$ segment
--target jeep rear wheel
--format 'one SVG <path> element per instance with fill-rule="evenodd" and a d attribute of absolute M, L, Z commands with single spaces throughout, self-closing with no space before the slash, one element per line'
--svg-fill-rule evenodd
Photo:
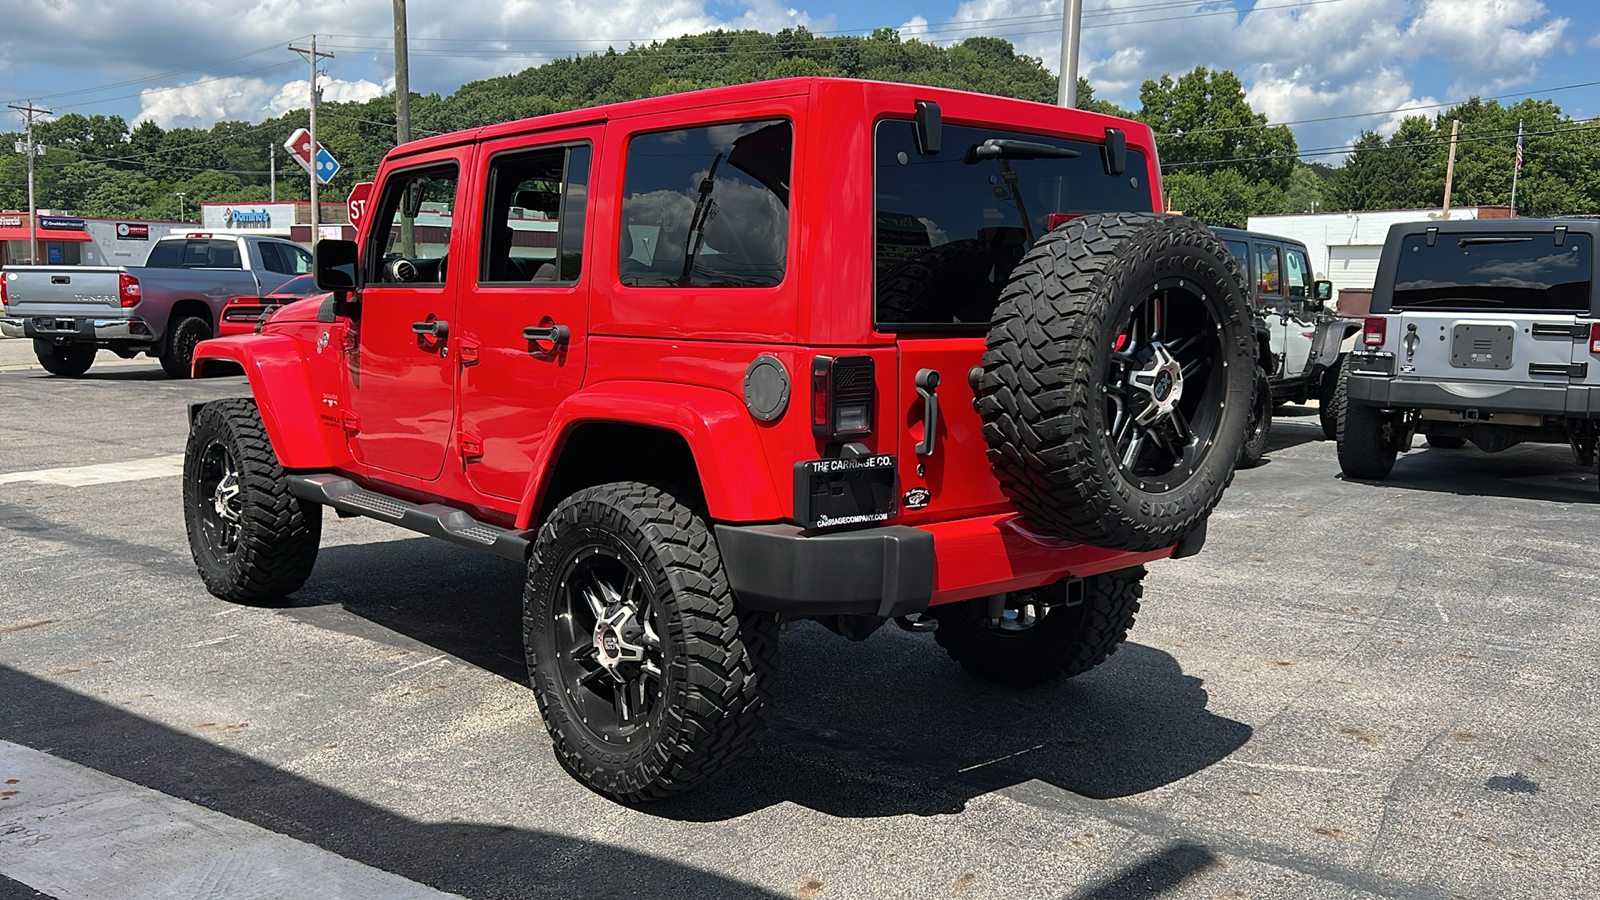
<path fill-rule="evenodd" d="M 1257 366 L 1255 380 L 1256 387 L 1245 440 L 1241 447 L 1237 468 L 1253 468 L 1259 465 L 1265 453 L 1270 435 L 1274 406 L 1271 396 L 1271 385 L 1264 370 Z"/>
<path fill-rule="evenodd" d="M 524 598 L 524 636 L 531 681 L 560 763 L 591 790 L 630 803 L 671 795 L 713 777 L 755 750 L 770 713 L 779 657 L 776 618 L 736 607 L 713 537 L 702 518 L 665 491 L 644 484 L 616 483 L 583 490 L 564 500 L 540 529 L 530 561 Z"/>
<path fill-rule="evenodd" d="M 186 526 L 194 560 L 209 592 L 222 599 L 245 604 L 276 601 L 302 587 L 314 567 L 320 540 L 322 506 L 300 500 L 289 492 L 287 479 L 266 434 L 254 400 L 230 399 L 207 403 L 196 416 L 185 452 L 183 490 Z"/>
<path fill-rule="evenodd" d="M 1125 639 L 1139 609 L 1143 568 L 1089 577 L 1075 587 L 1063 582 L 1030 591 L 1011 592 L 997 611 L 988 598 L 932 607 L 928 614 L 939 621 L 934 637 L 954 660 L 977 677 L 1012 686 L 1028 686 L 1088 672 L 1109 657 Z"/>
<path fill-rule="evenodd" d="M 1018 264 L 994 312 L 977 395 L 991 462 L 1002 489 L 1032 525 L 1057 537 L 1108 547 L 1144 552 L 1172 545 L 1204 518 L 1220 499 L 1233 471 L 1246 430 L 1256 366 L 1252 319 L 1234 257 L 1208 229 L 1186 218 L 1146 213 L 1104 213 L 1076 218 L 1042 238 Z"/>
<path fill-rule="evenodd" d="M 197 316 L 184 316 L 170 322 L 164 348 L 159 357 L 160 364 L 168 376 L 175 379 L 191 378 L 194 353 L 198 343 L 213 337 L 212 327 L 205 319 Z"/>
<path fill-rule="evenodd" d="M 77 377 L 83 375 L 91 368 L 96 356 L 96 347 L 92 344 L 78 344 L 55 345 L 49 340 L 35 339 L 34 344 L 35 354 L 42 367 L 52 375 L 67 377 Z"/>
<path fill-rule="evenodd" d="M 1343 369 L 1344 356 L 1340 356 L 1323 374 L 1318 389 L 1319 420 L 1322 430 L 1327 440 L 1337 441 L 1338 415 L 1335 408 L 1335 396 Z"/>
<path fill-rule="evenodd" d="M 1398 451 L 1393 433 L 1395 425 L 1394 416 L 1383 412 L 1379 408 L 1349 402 L 1347 390 L 1348 372 L 1341 370 L 1334 398 L 1335 413 L 1337 421 L 1337 453 L 1341 469 L 1346 476 L 1361 479 L 1380 480 L 1388 476 L 1392 470 Z"/>

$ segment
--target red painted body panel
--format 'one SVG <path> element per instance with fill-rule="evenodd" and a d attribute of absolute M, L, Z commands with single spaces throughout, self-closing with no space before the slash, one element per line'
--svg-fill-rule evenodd
<path fill-rule="evenodd" d="M 262 414 L 264 426 L 283 467 L 292 470 L 324 470 L 346 468 L 351 462 L 342 423 L 342 392 L 325 388 L 325 378 L 338 379 L 344 325 L 322 326 L 339 334 L 337 342 L 330 333 L 331 350 L 321 362 L 301 354 L 309 350 L 314 357 L 317 338 L 306 341 L 302 335 L 289 332 L 218 338 L 199 343 L 193 356 L 197 374 L 206 360 L 229 360 L 243 368 Z"/>
<path fill-rule="evenodd" d="M 710 513 L 714 519 L 738 522 L 776 521 L 783 516 L 773 484 L 762 464 L 763 448 L 754 423 L 738 396 L 706 387 L 660 381 L 613 381 L 592 387 L 567 399 L 556 411 L 550 430 L 561 439 L 547 442 L 533 470 L 540 473 L 552 472 L 562 446 L 577 426 L 590 422 L 630 422 L 668 430 L 683 436 L 691 448 Z M 544 478 L 532 482 L 516 513 L 517 527 L 532 527 L 534 514 L 543 500 Z"/>
<path fill-rule="evenodd" d="M 1079 544 L 1029 532 L 1013 513 L 932 523 L 920 527 L 936 536 L 936 568 L 931 606 L 1049 584 L 1068 576 L 1086 577 L 1171 557 L 1172 548 L 1145 553 L 1131 553 Z"/>
<path fill-rule="evenodd" d="M 1138 123 L 1039 104 L 927 87 L 829 79 L 788 79 L 580 110 L 411 142 L 390 152 L 374 180 L 372 211 L 395 172 L 448 158 L 460 165 L 447 283 L 437 287 L 368 286 L 361 297 L 357 322 L 316 323 L 313 306 L 285 308 L 256 336 L 204 343 L 198 357 L 229 358 L 246 367 L 280 456 L 294 469 L 334 469 L 401 497 L 447 503 L 496 524 L 532 527 L 567 439 L 588 422 L 630 423 L 672 431 L 689 443 L 713 519 L 733 523 L 777 522 L 793 517 L 793 467 L 825 453 L 811 429 L 809 371 L 814 356 L 868 354 L 876 363 L 875 429 L 863 442 L 873 452 L 899 455 L 901 488 L 927 487 L 932 503 L 890 521 L 928 529 L 938 541 L 934 602 L 947 602 L 1135 565 L 1171 553 L 1127 554 L 1030 535 L 1019 526 L 989 468 L 966 372 L 982 360 L 982 338 L 899 338 L 874 330 L 874 128 L 884 118 L 911 119 L 916 100 L 937 100 L 948 124 L 1004 123 L 1022 130 L 1099 142 L 1108 126 L 1123 129 L 1129 146 L 1157 165 L 1152 132 Z M 783 281 L 765 288 L 629 288 L 618 281 L 620 215 L 628 142 L 638 134 L 669 128 L 782 117 L 795 124 L 787 262 Z M 577 139 L 593 144 L 582 278 L 571 286 L 478 286 L 489 154 Z M 792 383 L 789 411 L 773 423 L 760 422 L 744 407 L 743 380 L 751 361 L 765 354 L 779 359 Z M 941 420 L 935 454 L 919 460 L 923 408 L 913 378 L 924 367 L 940 371 Z M 565 360 L 533 360 L 519 330 L 547 319 L 573 329 Z M 430 315 L 453 323 L 445 353 L 421 351 L 409 325 Z M 360 228 L 363 248 L 369 240 L 376 216 L 366 215 Z M 1152 204 L 1161 209 L 1160 179 L 1150 179 Z M 346 440 L 347 410 L 355 415 L 354 440 Z M 316 352 L 324 333 L 332 345 Z"/>

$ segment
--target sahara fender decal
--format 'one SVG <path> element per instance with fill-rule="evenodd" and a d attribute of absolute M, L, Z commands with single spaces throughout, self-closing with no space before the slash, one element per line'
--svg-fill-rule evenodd
<path fill-rule="evenodd" d="M 205 360 L 228 360 L 239 364 L 246 374 L 269 438 L 282 466 L 287 469 L 329 469 L 335 464 L 327 452 L 297 342 L 286 335 L 252 334 L 209 339 L 198 344 L 193 357 L 194 371 L 198 373 Z"/>
<path fill-rule="evenodd" d="M 730 393 L 706 387 L 658 382 L 610 381 L 582 391 L 566 399 L 555 412 L 549 433 L 561 437 L 545 442 L 534 465 L 534 472 L 518 510 L 515 527 L 527 528 L 542 501 L 548 475 L 554 471 L 567 437 L 585 422 L 609 422 L 669 430 L 685 438 L 694 459 L 711 519 L 735 522 L 775 521 L 786 515 L 770 476 L 761 437 L 742 400 Z"/>

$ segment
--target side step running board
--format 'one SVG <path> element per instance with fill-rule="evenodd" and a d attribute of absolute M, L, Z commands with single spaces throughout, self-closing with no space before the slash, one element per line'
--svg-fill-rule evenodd
<path fill-rule="evenodd" d="M 532 532 L 505 529 L 480 522 L 464 511 L 437 503 L 415 504 L 370 491 L 349 479 L 334 475 L 289 475 L 290 492 L 300 499 L 332 507 L 346 513 L 379 519 L 412 530 L 518 562 L 526 562 Z"/>

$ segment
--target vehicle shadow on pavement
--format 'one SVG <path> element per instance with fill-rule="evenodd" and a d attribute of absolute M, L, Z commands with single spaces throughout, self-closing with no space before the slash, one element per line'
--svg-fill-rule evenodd
<path fill-rule="evenodd" d="M 728 819 L 787 801 L 843 818 L 947 814 L 962 811 L 968 799 L 1035 779 L 1084 797 L 1106 799 L 1135 795 L 1178 781 L 1227 757 L 1251 738 L 1251 726 L 1209 713 L 1201 679 L 1183 673 L 1177 659 L 1163 651 L 1131 641 L 1090 674 L 1029 689 L 1007 688 L 976 679 L 950 660 L 929 635 L 906 634 L 889 624 L 864 642 L 851 643 L 810 622 L 799 622 L 783 638 L 776 712 L 758 751 L 745 765 L 679 799 L 643 806 L 646 813 L 697 821 Z M 401 635 L 525 685 L 520 616 L 522 571 L 517 565 L 429 539 L 324 547 L 311 579 L 284 614 L 321 627 L 392 643 Z"/>
<path fill-rule="evenodd" d="M 1344 478 L 1350 483 L 1462 495 L 1581 504 L 1600 503 L 1596 469 L 1577 465 L 1571 449 L 1557 445 L 1525 444 L 1498 453 L 1488 454 L 1470 445 L 1459 449 L 1431 449 L 1420 436 L 1411 452 L 1399 455 L 1390 476 L 1380 481 Z"/>
<path fill-rule="evenodd" d="M 692 820 L 722 820 L 788 801 L 840 818 L 954 814 L 979 795 L 1036 780 L 1082 797 L 1098 800 L 1132 796 L 1170 784 L 1217 763 L 1249 741 L 1251 726 L 1209 713 L 1201 679 L 1183 674 L 1176 658 L 1155 648 L 1129 642 L 1094 672 L 1030 689 L 1006 688 L 964 673 L 929 637 L 903 634 L 890 626 L 864 643 L 851 644 L 805 622 L 785 636 L 777 712 L 758 754 L 735 772 L 684 797 L 644 808 L 644 812 Z"/>
<path fill-rule="evenodd" d="M 777 898 L 781 895 L 666 859 L 586 839 L 497 825 L 422 823 L 98 701 L 0 665 L 0 738 L 42 751 L 317 846 L 344 857 L 444 891 L 476 899 L 637 896 L 642 885 L 655 897 Z M 309 896 L 316 896 L 317 885 L 295 884 Z"/>

